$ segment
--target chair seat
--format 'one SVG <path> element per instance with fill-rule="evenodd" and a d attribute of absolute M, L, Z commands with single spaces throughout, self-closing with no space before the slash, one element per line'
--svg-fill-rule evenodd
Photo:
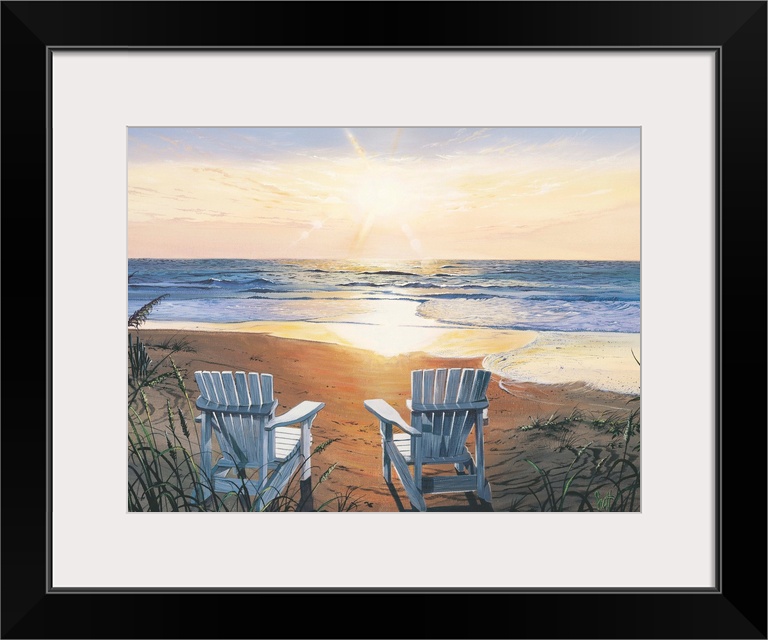
<path fill-rule="evenodd" d="M 300 446 L 301 429 L 293 427 L 277 427 L 275 430 L 275 461 L 283 461 L 294 451 Z M 310 434 L 310 444 L 311 442 L 311 432 Z"/>
<path fill-rule="evenodd" d="M 270 461 L 270 467 L 285 460 L 300 449 L 301 439 L 301 429 L 294 427 L 278 427 L 274 429 L 275 435 L 275 454 L 274 459 Z M 229 457 L 222 457 L 218 462 L 218 467 L 232 467 L 234 464 Z M 249 461 L 244 465 L 246 469 L 258 468 L 261 463 Z M 312 436 L 310 431 L 310 445 L 312 440 Z"/>
<path fill-rule="evenodd" d="M 395 433 L 393 437 L 394 444 L 405 459 L 407 463 L 412 464 L 411 451 L 411 436 L 407 434 Z"/>

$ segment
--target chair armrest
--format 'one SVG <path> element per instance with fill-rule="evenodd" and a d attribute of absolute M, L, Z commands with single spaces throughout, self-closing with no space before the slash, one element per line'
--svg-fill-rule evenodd
<path fill-rule="evenodd" d="M 383 422 L 397 426 L 411 436 L 421 437 L 421 432 L 414 428 L 403 420 L 397 411 L 382 399 L 371 399 L 364 401 L 364 405 L 368 411 L 374 414 Z"/>
<path fill-rule="evenodd" d="M 304 401 L 299 404 L 280 416 L 276 416 L 266 424 L 266 430 L 271 430 L 275 428 L 303 422 L 316 415 L 320 410 L 324 408 L 325 404 L 320 402 Z"/>

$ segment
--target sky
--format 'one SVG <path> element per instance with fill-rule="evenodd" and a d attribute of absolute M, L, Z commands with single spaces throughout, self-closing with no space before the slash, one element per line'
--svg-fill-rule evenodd
<path fill-rule="evenodd" d="M 232 128 L 128 128 L 128 257 L 133 258 L 309 258 L 361 260 L 392 259 L 535 259 L 640 260 L 640 128 Z"/>

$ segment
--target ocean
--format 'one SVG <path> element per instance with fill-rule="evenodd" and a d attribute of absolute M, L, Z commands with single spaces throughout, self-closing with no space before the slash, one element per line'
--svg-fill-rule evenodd
<path fill-rule="evenodd" d="M 128 314 L 162 294 L 169 294 L 149 315 L 152 321 L 231 323 L 256 321 L 367 322 L 372 301 L 415 302 L 417 315 L 446 326 L 545 331 L 640 333 L 640 262 L 632 261 L 429 260 L 423 261 L 370 261 L 207 259 L 128 259 Z"/>

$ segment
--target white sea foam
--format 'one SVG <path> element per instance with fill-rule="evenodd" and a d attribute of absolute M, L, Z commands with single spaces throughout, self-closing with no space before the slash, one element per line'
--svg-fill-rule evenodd
<path fill-rule="evenodd" d="M 582 382 L 599 389 L 637 395 L 640 391 L 641 369 L 634 356 L 640 361 L 640 333 L 633 333 L 540 332 L 534 340 L 520 348 L 487 356 L 482 365 L 498 375 L 513 381 L 523 381 L 549 384 Z"/>

